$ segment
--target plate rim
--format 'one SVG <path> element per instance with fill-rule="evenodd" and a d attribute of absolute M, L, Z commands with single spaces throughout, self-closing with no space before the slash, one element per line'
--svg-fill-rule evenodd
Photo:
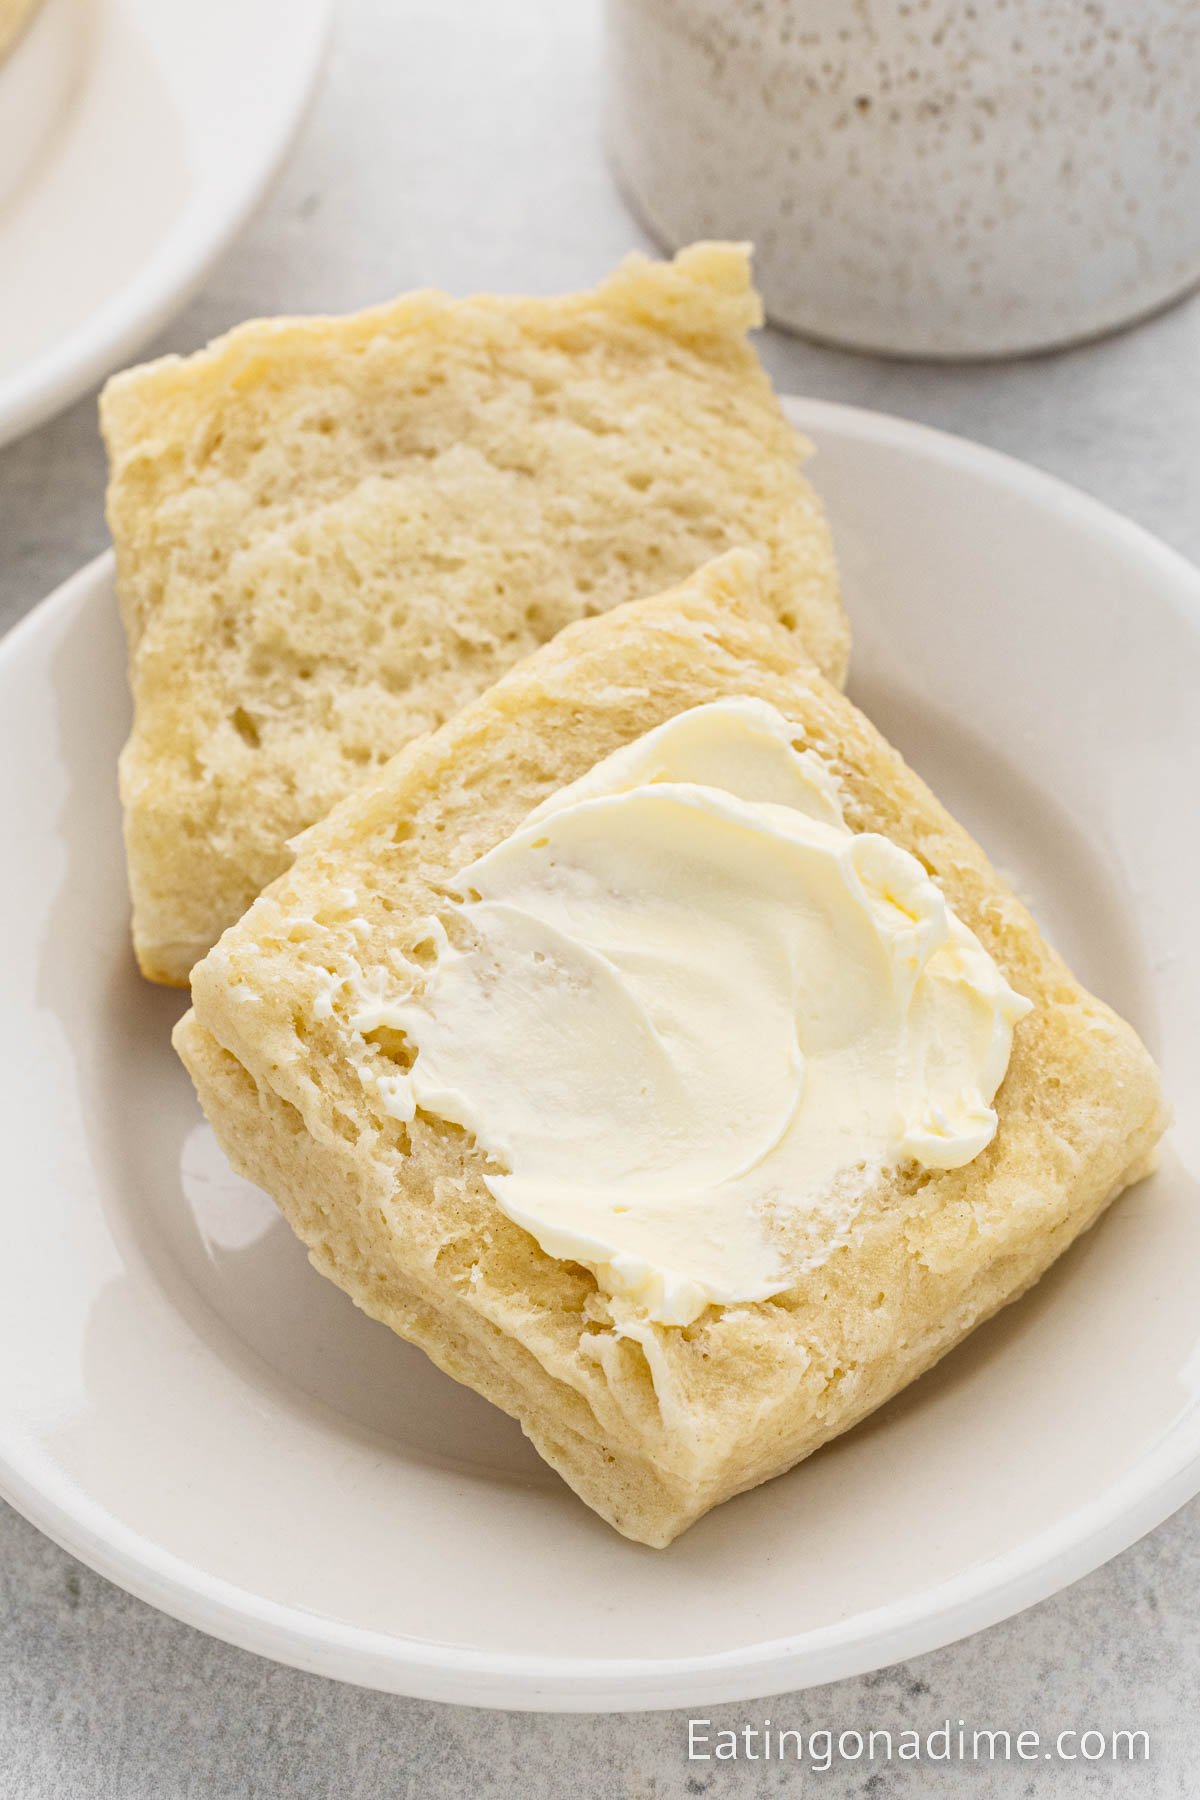
<path fill-rule="evenodd" d="M 78 1486 L 49 1467 L 29 1468 L 0 1423 L 0 1494 L 37 1528 L 97 1572 L 177 1619 L 245 1649 L 310 1672 L 412 1697 L 520 1711 L 641 1711 L 737 1702 L 851 1677 L 935 1650 L 1003 1620 L 1070 1585 L 1137 1541 L 1200 1492 L 1200 1405 L 1197 1400 L 1153 1447 L 1095 1499 L 998 1558 L 923 1590 L 904 1603 L 857 1613 L 819 1629 L 689 1658 L 559 1658 L 501 1653 L 400 1636 L 326 1619 L 202 1572 L 104 1513 Z M 1003 452 L 900 417 L 835 402 L 783 396 L 788 416 L 804 430 L 912 450 L 930 460 L 953 463 L 1126 543 L 1159 566 L 1181 592 L 1160 597 L 1180 605 L 1200 631 L 1200 568 L 1152 533 L 1079 488 Z M 27 642 L 112 583 L 115 562 L 110 549 L 83 566 L 13 626 L 0 641 L 0 666 L 21 655 Z"/>
<path fill-rule="evenodd" d="M 191 195 L 153 251 L 95 313 L 37 355 L 20 373 L 0 382 L 0 449 L 58 415 L 110 372 L 127 362 L 193 298 L 218 261 L 248 223 L 283 167 L 312 103 L 332 33 L 337 0 L 304 0 L 289 24 L 289 39 L 297 46 L 298 72 L 295 86 L 275 120 L 274 135 L 259 161 L 248 169 L 226 205 L 211 209 L 211 193 L 202 186 Z"/>

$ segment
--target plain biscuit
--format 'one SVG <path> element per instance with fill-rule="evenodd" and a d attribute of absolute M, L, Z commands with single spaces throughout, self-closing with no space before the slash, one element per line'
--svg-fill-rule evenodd
<path fill-rule="evenodd" d="M 426 291 L 351 317 L 252 321 L 191 358 L 168 357 L 114 378 L 101 400 L 110 464 L 108 509 L 129 651 L 135 722 L 120 767 L 135 946 L 144 974 L 174 985 L 290 859 L 288 842 L 417 733 L 436 725 L 566 623 L 671 585 L 724 548 L 749 544 L 767 553 L 769 600 L 833 681 L 844 677 L 849 640 L 825 518 L 799 467 L 807 448 L 789 426 L 745 334 L 762 320 L 744 247 L 698 244 L 666 264 L 634 256 L 594 291 L 555 299 L 484 297 L 459 301 Z"/>
<path fill-rule="evenodd" d="M 233 1165 L 272 1194 L 320 1270 L 441 1366 L 516 1416 L 537 1448 L 589 1505 L 629 1537 L 662 1546 L 716 1503 L 783 1471 L 882 1403 L 1033 1282 L 1150 1161 L 1164 1121 L 1155 1067 L 1132 1029 L 1080 986 L 978 847 L 860 713 L 805 659 L 762 601 L 756 559 L 735 551 L 672 592 L 570 627 L 432 734 L 415 741 L 308 833 L 294 862 L 193 972 L 194 1005 L 174 1039 Z M 357 1033 L 335 982 L 364 969 L 411 986 L 428 926 L 454 873 L 507 835 L 539 801 L 651 727 L 697 703 L 740 693 L 771 702 L 836 771 L 852 828 L 882 832 L 918 857 L 1033 1011 L 1017 1024 L 993 1142 L 970 1165 L 950 1171 L 886 1170 L 865 1193 L 850 1239 L 789 1291 L 766 1302 L 710 1308 L 689 1327 L 649 1326 L 636 1342 L 615 1328 L 607 1299 L 587 1270 L 548 1255 L 492 1201 L 475 1144 L 463 1131 L 420 1113 L 406 1126 L 380 1106 L 375 1081 L 406 1056 L 394 1033 Z"/>

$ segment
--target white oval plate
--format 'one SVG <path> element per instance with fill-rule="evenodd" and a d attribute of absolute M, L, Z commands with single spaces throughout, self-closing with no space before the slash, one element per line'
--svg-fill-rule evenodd
<path fill-rule="evenodd" d="M 291 142 L 320 67 L 334 0 L 263 0 L 73 0 L 77 61 L 74 90 L 18 188 L 0 209 L 0 445 L 48 418 L 136 352 L 190 296 L 257 205 Z"/>
<path fill-rule="evenodd" d="M 440 1374 L 316 1275 L 268 1201 L 228 1173 L 166 1039 L 183 999 L 140 981 L 129 956 L 114 761 L 128 725 L 110 561 L 92 563 L 0 648 L 0 816 L 8 870 L 0 889 L 0 1133 L 5 1173 L 0 1287 L 0 1485 L 17 1507 L 75 1554 L 153 1604 L 248 1648 L 329 1675 L 424 1697 L 520 1708 L 627 1709 L 733 1700 L 830 1680 L 935 1647 L 1044 1597 L 1129 1544 L 1200 1488 L 1200 1208 L 1197 1203 L 1198 856 L 1194 798 L 1200 789 L 1200 573 L 1137 528 L 1048 477 L 963 442 L 863 412 L 804 402 L 792 410 L 820 447 L 815 470 L 835 524 L 857 636 L 854 692 L 1013 876 L 1083 979 L 1132 1017 L 1160 1057 L 1180 1113 L 1160 1174 L 1131 1193 L 1043 1282 L 875 1418 L 782 1479 L 717 1509 L 665 1553 L 630 1545 L 598 1521 L 542 1466 L 513 1423 Z"/>

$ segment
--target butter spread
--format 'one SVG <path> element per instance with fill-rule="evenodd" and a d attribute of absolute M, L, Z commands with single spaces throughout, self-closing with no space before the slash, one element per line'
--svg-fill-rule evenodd
<path fill-rule="evenodd" d="M 401 1119 L 419 1110 L 468 1129 L 494 1166 L 486 1181 L 499 1206 L 550 1255 L 584 1264 L 639 1317 L 670 1326 L 691 1323 L 707 1305 L 757 1301 L 783 1291 L 847 1240 L 863 1192 L 882 1170 L 910 1160 L 933 1170 L 959 1167 L 979 1155 L 997 1130 L 993 1100 L 1009 1061 L 1013 1026 L 1029 1009 L 917 860 L 884 836 L 847 827 L 834 772 L 773 706 L 739 696 L 686 711 L 618 751 L 540 805 L 510 836 L 460 873 L 432 934 L 435 958 L 404 998 L 364 995 L 353 1026 L 402 1031 L 414 1055 L 410 1070 L 388 1077 L 381 1101 Z"/>

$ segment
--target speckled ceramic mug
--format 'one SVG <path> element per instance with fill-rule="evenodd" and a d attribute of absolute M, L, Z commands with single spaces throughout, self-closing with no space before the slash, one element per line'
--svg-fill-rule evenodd
<path fill-rule="evenodd" d="M 1200 7 L 1198 0 L 718 0 L 608 0 L 611 149 L 620 181 L 653 232 L 672 246 L 707 235 L 755 241 L 758 277 L 770 316 L 797 331 L 858 348 L 912 356 L 957 357 L 1010 355 L 1051 347 L 1109 330 L 1165 304 L 1200 279 Z"/>

